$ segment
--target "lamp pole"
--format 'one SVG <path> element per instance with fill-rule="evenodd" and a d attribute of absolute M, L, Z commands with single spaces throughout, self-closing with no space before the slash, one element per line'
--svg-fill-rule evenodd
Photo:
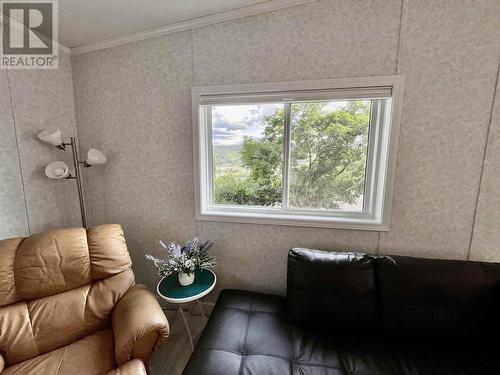
<path fill-rule="evenodd" d="M 63 143 L 64 146 L 69 146 L 72 148 L 72 152 L 75 174 L 74 178 L 73 176 L 68 177 L 68 179 L 75 179 L 76 181 L 79 199 L 81 214 L 82 225 L 84 228 L 88 228 L 87 223 L 86 207 L 85 202 L 84 195 L 83 186 L 81 178 L 80 164 L 84 164 L 84 162 L 79 161 L 79 156 L 77 144 L 75 137 L 70 137 L 70 143 Z"/>

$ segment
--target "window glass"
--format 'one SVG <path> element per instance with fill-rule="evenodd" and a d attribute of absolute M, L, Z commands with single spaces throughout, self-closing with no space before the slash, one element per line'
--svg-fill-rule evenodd
<path fill-rule="evenodd" d="M 213 177 L 213 205 L 223 205 L 280 207 L 282 203 L 283 140 L 284 128 L 284 110 L 283 104 L 271 104 L 260 105 L 242 105 L 212 106 L 212 117 Z"/>
<path fill-rule="evenodd" d="M 291 103 L 291 117 L 290 121 L 291 131 L 289 189 L 289 206 L 296 208 L 319 209 L 328 209 L 359 212 L 363 211 L 363 197 L 365 180 L 371 100 L 349 100 L 345 101 L 295 103 Z"/>

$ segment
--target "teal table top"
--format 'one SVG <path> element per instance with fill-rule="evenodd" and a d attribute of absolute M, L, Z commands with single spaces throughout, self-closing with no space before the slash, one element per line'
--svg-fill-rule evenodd
<path fill-rule="evenodd" d="M 178 274 L 176 273 L 165 277 L 158 283 L 157 290 L 158 294 L 167 301 L 174 303 L 181 303 L 190 302 L 203 297 L 213 289 L 216 283 L 216 275 L 211 270 L 205 269 L 200 269 L 195 271 L 195 278 L 193 284 L 186 286 L 181 286 L 178 280 Z"/>

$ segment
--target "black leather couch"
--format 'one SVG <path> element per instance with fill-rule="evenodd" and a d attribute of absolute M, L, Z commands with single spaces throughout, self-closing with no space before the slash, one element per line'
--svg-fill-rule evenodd
<path fill-rule="evenodd" d="M 500 326 L 500 264 L 462 261 L 421 259 L 417 258 L 373 256 L 357 253 L 331 253 L 305 249 L 292 249 L 289 254 L 288 263 L 287 297 L 234 290 L 223 290 L 213 312 L 189 362 L 184 371 L 184 375 L 199 375 L 336 374 L 500 374 L 500 345 L 498 341 Z"/>

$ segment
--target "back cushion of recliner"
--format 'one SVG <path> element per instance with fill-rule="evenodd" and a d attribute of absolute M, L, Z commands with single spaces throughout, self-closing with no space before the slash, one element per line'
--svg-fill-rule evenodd
<path fill-rule="evenodd" d="M 344 334 L 368 335 L 377 332 L 381 322 L 376 290 L 373 265 L 373 257 L 360 253 L 339 253 L 297 248 L 289 251 L 288 262 L 287 291 L 287 308 L 289 316 L 292 320 L 300 324 L 330 330 L 335 333 Z"/>
<path fill-rule="evenodd" d="M 461 345 L 481 340 L 483 336 L 497 333 L 500 320 L 500 264 L 463 261 L 427 259 L 404 257 L 392 257 L 393 263 L 379 258 L 375 261 L 379 282 L 384 328 L 387 335 L 412 341 L 417 340 L 454 342 Z"/>
<path fill-rule="evenodd" d="M 101 225 L 90 229 L 79 228 L 59 229 L 34 235 L 24 239 L 9 239 L 0 241 L 0 352 L 8 366 L 61 347 L 104 328 L 110 324 L 112 310 L 117 302 L 135 283 L 130 260 L 122 230 L 119 225 Z"/>

